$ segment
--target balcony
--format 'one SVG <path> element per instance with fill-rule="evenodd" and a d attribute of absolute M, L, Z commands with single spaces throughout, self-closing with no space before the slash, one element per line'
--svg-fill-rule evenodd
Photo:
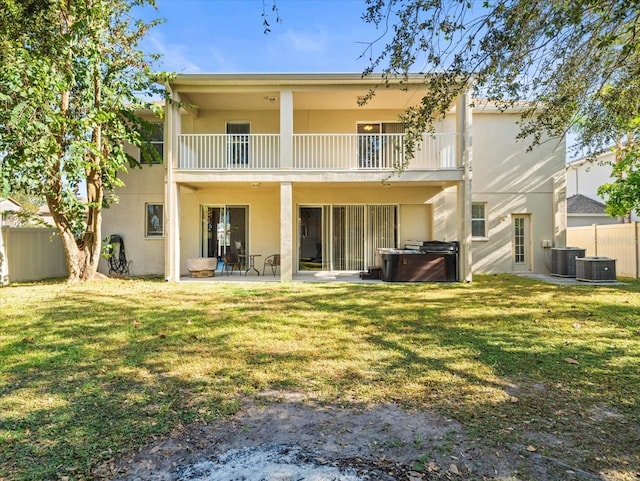
<path fill-rule="evenodd" d="M 294 134 L 292 141 L 292 162 L 282 162 L 280 154 L 281 136 L 276 134 L 227 135 L 223 134 L 184 134 L 178 136 L 178 165 L 180 170 L 234 170 L 354 171 L 392 171 L 402 164 L 404 157 L 404 134 Z M 432 135 L 425 134 L 406 170 L 438 170 L 459 168 L 456 152 L 457 133 L 445 133 Z"/>

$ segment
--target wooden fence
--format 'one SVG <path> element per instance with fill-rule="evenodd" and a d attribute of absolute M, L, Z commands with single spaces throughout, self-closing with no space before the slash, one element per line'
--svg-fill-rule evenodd
<path fill-rule="evenodd" d="M 49 278 L 66 277 L 68 273 L 62 242 L 55 229 L 43 228 L 32 228 L 2 227 L 2 235 L 8 268 L 8 282 L 21 282 L 39 280 Z"/>
<path fill-rule="evenodd" d="M 640 222 L 634 222 L 626 224 L 600 225 L 595 224 L 590 226 L 571 227 L 567 229 L 567 246 L 586 248 L 586 256 L 598 256 L 616 259 L 616 274 L 623 277 L 640 278 Z"/>

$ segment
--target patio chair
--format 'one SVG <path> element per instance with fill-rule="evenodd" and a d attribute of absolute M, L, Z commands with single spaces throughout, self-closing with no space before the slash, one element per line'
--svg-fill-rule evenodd
<path fill-rule="evenodd" d="M 275 254 L 269 256 L 265 258 L 263 269 L 263 276 L 265 275 L 265 271 L 268 266 L 271 268 L 273 276 L 275 277 L 276 275 L 277 270 L 280 265 L 280 254 Z"/>
<path fill-rule="evenodd" d="M 245 250 L 241 242 L 239 241 L 234 241 L 236 252 L 238 256 L 239 266 L 239 270 L 244 270 L 247 265 L 247 255 Z"/>
<path fill-rule="evenodd" d="M 229 275 L 236 271 L 240 272 L 240 263 L 239 259 L 238 254 L 230 252 L 226 252 L 223 257 L 223 263 L 221 269 L 221 274 L 225 272 Z"/>
<path fill-rule="evenodd" d="M 107 260 L 109 267 L 109 275 L 113 274 L 122 275 L 130 275 L 130 266 L 133 261 L 127 261 L 123 236 L 116 234 L 110 236 L 109 242 L 106 249 L 107 256 Z"/>

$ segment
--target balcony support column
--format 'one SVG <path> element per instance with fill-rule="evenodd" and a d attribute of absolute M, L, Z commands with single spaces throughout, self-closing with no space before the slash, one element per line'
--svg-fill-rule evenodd
<path fill-rule="evenodd" d="M 458 142 L 458 164 L 463 170 L 463 180 L 458 183 L 457 190 L 458 234 L 458 240 L 460 244 L 459 260 L 460 268 L 459 276 L 461 281 L 472 282 L 472 243 L 471 220 L 472 188 L 472 144 L 471 140 L 472 114 L 470 106 L 470 93 L 468 87 L 458 98 L 456 109 Z"/>
<path fill-rule="evenodd" d="M 280 167 L 286 169 L 291 169 L 293 165 L 293 92 L 290 90 L 284 90 L 280 92 Z"/>
<path fill-rule="evenodd" d="M 169 94 L 175 102 L 167 104 L 166 109 L 164 132 L 165 146 L 164 151 L 165 179 L 165 210 L 164 214 L 165 238 L 165 280 L 173 282 L 180 281 L 180 237 L 179 232 L 180 228 L 179 215 L 179 188 L 174 179 L 175 169 L 179 168 L 178 161 L 178 135 L 181 131 L 181 120 L 179 108 L 180 97 L 177 92 L 173 92 L 167 87 Z"/>
<path fill-rule="evenodd" d="M 280 275 L 281 282 L 291 282 L 293 279 L 293 262 L 294 257 L 293 226 L 294 219 L 293 210 L 292 182 L 281 182 L 280 187 L 280 230 L 281 276 Z"/>

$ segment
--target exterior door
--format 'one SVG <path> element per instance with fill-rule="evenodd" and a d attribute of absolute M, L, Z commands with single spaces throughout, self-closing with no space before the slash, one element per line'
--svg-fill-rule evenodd
<path fill-rule="evenodd" d="M 332 246 L 332 270 L 343 271 L 348 271 L 363 270 L 365 266 L 365 261 L 364 257 L 365 253 L 365 206 L 361 205 L 342 205 L 338 206 L 333 206 L 333 221 L 332 225 L 333 229 Z"/>
<path fill-rule="evenodd" d="M 362 270 L 375 263 L 375 255 L 378 248 L 397 247 L 397 205 L 361 205 L 340 205 L 300 206 L 299 211 L 298 240 L 299 271 L 319 270 L 344 271 L 353 271 Z"/>
<path fill-rule="evenodd" d="M 306 207 L 300 207 L 299 214 L 298 237 L 298 267 L 300 271 L 321 271 L 330 269 L 329 243 L 330 235 L 329 221 L 330 217 L 330 206 L 308 206 Z"/>
<path fill-rule="evenodd" d="M 368 122 L 366 123 L 357 123 L 356 127 L 358 143 L 358 168 L 372 168 L 374 169 L 394 167 L 398 161 L 402 159 L 404 124 L 395 122 Z"/>
<path fill-rule="evenodd" d="M 247 246 L 248 218 L 248 206 L 202 206 L 202 257 L 216 257 L 220 258 L 227 252 L 238 252 L 237 246 L 240 245 L 242 250 L 246 250 Z"/>
<path fill-rule="evenodd" d="M 234 166 L 244 166 L 248 165 L 250 156 L 249 140 L 250 138 L 250 123 L 246 122 L 227 122 L 226 126 L 227 142 L 227 164 Z"/>
<path fill-rule="evenodd" d="M 520 272 L 531 271 L 531 248 L 530 225 L 530 215 L 512 215 L 512 244 L 513 248 L 512 257 L 513 272 Z"/>

